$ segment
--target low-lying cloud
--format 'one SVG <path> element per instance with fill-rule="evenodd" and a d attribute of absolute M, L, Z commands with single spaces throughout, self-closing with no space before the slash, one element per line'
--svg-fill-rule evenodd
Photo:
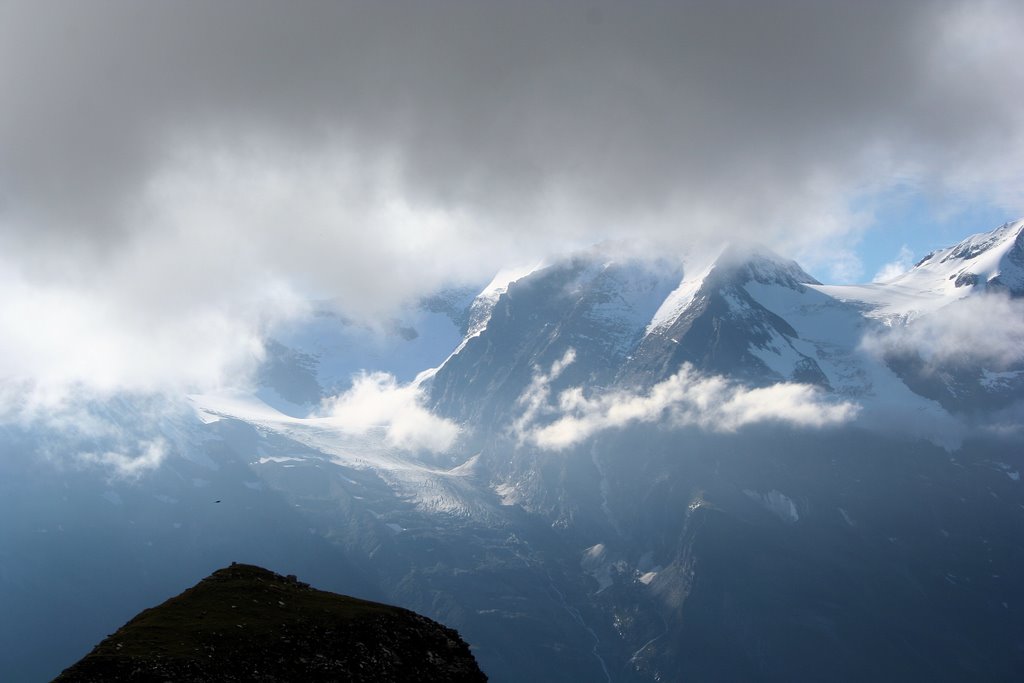
<path fill-rule="evenodd" d="M 457 424 L 434 414 L 426 407 L 424 392 L 417 384 L 400 384 L 393 375 L 381 371 L 355 376 L 352 388 L 344 393 L 323 402 L 321 415 L 331 418 L 332 425 L 347 433 L 360 435 L 383 429 L 385 442 L 392 447 L 410 451 L 444 452 L 452 447 L 461 431 Z"/>
<path fill-rule="evenodd" d="M 928 368 L 935 369 L 944 366 L 971 366 L 979 364 L 991 370 L 1003 370 L 1024 362 L 1024 302 L 999 293 L 990 293 L 960 299 L 938 310 L 912 320 L 905 325 L 892 327 L 866 337 L 863 342 L 865 348 L 879 356 L 918 355 Z"/>
<path fill-rule="evenodd" d="M 830 400 L 816 387 L 804 384 L 783 383 L 761 388 L 748 388 L 720 376 L 704 376 L 687 364 L 672 376 L 643 392 L 615 391 L 588 397 L 580 386 L 560 392 L 555 403 L 546 402 L 550 395 L 549 381 L 565 366 L 565 358 L 547 373 L 537 372 L 533 383 L 521 402 L 526 406 L 522 419 L 514 425 L 521 442 L 529 442 L 545 450 L 562 450 L 576 445 L 605 430 L 625 428 L 635 424 L 661 424 L 674 428 L 694 426 L 714 432 L 733 432 L 747 425 L 774 422 L 805 428 L 820 428 L 842 424 L 854 420 L 860 408 L 855 403 Z"/>

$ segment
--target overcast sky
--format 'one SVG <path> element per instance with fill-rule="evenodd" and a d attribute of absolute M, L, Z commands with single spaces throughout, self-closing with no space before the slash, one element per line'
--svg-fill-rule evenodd
<path fill-rule="evenodd" d="M 256 350 L 267 321 L 300 314 L 308 296 L 335 296 L 355 315 L 378 316 L 402 301 L 452 281 L 485 281 L 497 269 L 611 237 L 673 249 L 708 239 L 759 240 L 789 254 L 822 280 L 869 280 L 885 260 L 902 260 L 1024 213 L 1024 73 L 1018 51 L 1024 16 L 1019 2 L 771 1 L 696 2 L 188 2 L 2 0 L 0 15 L 0 375 L 156 386 L 229 374 Z"/>

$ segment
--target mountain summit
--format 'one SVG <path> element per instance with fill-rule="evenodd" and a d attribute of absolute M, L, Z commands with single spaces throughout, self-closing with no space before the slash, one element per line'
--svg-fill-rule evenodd
<path fill-rule="evenodd" d="M 1014 296 L 1024 295 L 1024 220 L 1008 223 L 993 231 L 972 235 L 953 247 L 938 250 L 929 254 L 907 273 L 894 279 L 893 284 L 914 282 L 926 277 L 943 280 L 954 288 L 968 287 L 983 290 L 1006 291 Z"/>
<path fill-rule="evenodd" d="M 630 383 L 645 383 L 645 377 L 661 378 L 676 371 L 685 362 L 706 371 L 733 375 L 756 382 L 792 379 L 819 384 L 828 383 L 816 361 L 802 351 L 795 349 L 793 343 L 799 336 L 794 327 L 758 298 L 758 291 L 783 291 L 788 295 L 805 293 L 808 285 L 820 284 L 795 262 L 781 257 L 764 248 L 732 245 L 725 248 L 710 266 L 683 280 L 658 311 L 622 375 Z M 777 356 L 783 348 L 787 357 L 786 368 L 779 368 L 777 363 L 768 363 L 758 354 L 767 348 Z"/>
<path fill-rule="evenodd" d="M 322 681 L 392 681 L 481 682 L 486 680 L 459 634 L 411 611 L 313 589 L 293 576 L 282 576 L 257 566 L 236 564 L 220 569 L 190 589 L 154 608 L 143 611 L 55 680 L 61 683 L 105 681 L 259 681 L 263 682 Z"/>

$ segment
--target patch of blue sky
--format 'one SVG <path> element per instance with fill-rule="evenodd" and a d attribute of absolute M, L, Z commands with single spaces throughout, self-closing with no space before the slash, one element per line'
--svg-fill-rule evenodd
<path fill-rule="evenodd" d="M 859 198 L 853 202 L 853 208 L 872 217 L 855 249 L 862 264 L 862 281 L 870 282 L 889 265 L 902 259 L 913 264 L 932 251 L 955 244 L 971 234 L 990 231 L 1007 222 L 1021 217 L 993 203 L 957 195 L 943 195 L 908 184 L 893 187 L 883 192 Z"/>

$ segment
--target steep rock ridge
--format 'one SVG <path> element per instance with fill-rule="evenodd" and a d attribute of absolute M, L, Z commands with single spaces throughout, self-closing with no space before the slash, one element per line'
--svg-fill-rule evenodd
<path fill-rule="evenodd" d="M 686 298 L 678 308 L 674 319 L 666 319 L 650 327 L 619 376 L 620 383 L 645 385 L 663 379 L 688 362 L 704 372 L 729 375 L 756 384 L 787 380 L 827 385 L 828 381 L 815 359 L 793 345 L 800 336 L 788 321 L 767 308 L 750 293 L 748 284 L 805 292 L 806 286 L 819 283 L 794 262 L 779 257 L 768 250 L 731 246 L 723 251 L 716 261 L 697 278 L 683 281 L 677 291 L 686 291 Z M 766 351 L 785 359 L 785 363 L 767 362 L 758 351 Z"/>
<path fill-rule="evenodd" d="M 627 454 L 628 440 L 603 444 L 599 456 L 615 488 L 609 504 L 627 533 L 600 537 L 613 569 L 610 580 L 594 587 L 593 599 L 618 617 L 635 648 L 631 664 L 648 675 L 637 680 L 781 680 L 806 677 L 822 680 L 954 680 L 969 678 L 997 680 L 1019 671 L 1021 634 L 1008 607 L 1021 592 L 991 566 L 1011 567 L 1002 557 L 1021 557 L 1024 549 L 1012 530 L 1019 527 L 1021 494 L 1018 482 L 985 469 L 977 449 L 948 461 L 938 449 L 896 448 L 885 440 L 847 433 L 789 438 L 779 434 L 723 438 L 688 435 L 673 445 L 650 446 L 641 464 Z M 782 517 L 748 492 L 781 494 L 800 514 Z M 998 507 L 1014 521 L 992 518 L 983 532 L 973 527 Z M 940 644 L 954 637 L 959 646 L 946 653 Z"/>
<path fill-rule="evenodd" d="M 678 271 L 640 261 L 612 260 L 599 252 L 574 256 L 534 272 L 509 284 L 493 303 L 486 322 L 434 373 L 430 389 L 433 402 L 439 412 L 463 421 L 492 423 L 499 418 L 507 418 L 538 368 L 545 370 L 573 349 L 577 357 L 557 381 L 563 386 L 585 383 L 592 385 L 608 382 L 619 365 L 625 361 L 651 317 L 678 279 Z"/>
<path fill-rule="evenodd" d="M 487 680 L 457 632 L 408 610 L 316 590 L 292 577 L 285 577 L 253 565 L 233 564 L 212 574 L 194 587 L 156 607 L 145 610 L 55 679 L 59 683 L 106 681 L 282 681 L 392 681 L 481 682 Z"/>

